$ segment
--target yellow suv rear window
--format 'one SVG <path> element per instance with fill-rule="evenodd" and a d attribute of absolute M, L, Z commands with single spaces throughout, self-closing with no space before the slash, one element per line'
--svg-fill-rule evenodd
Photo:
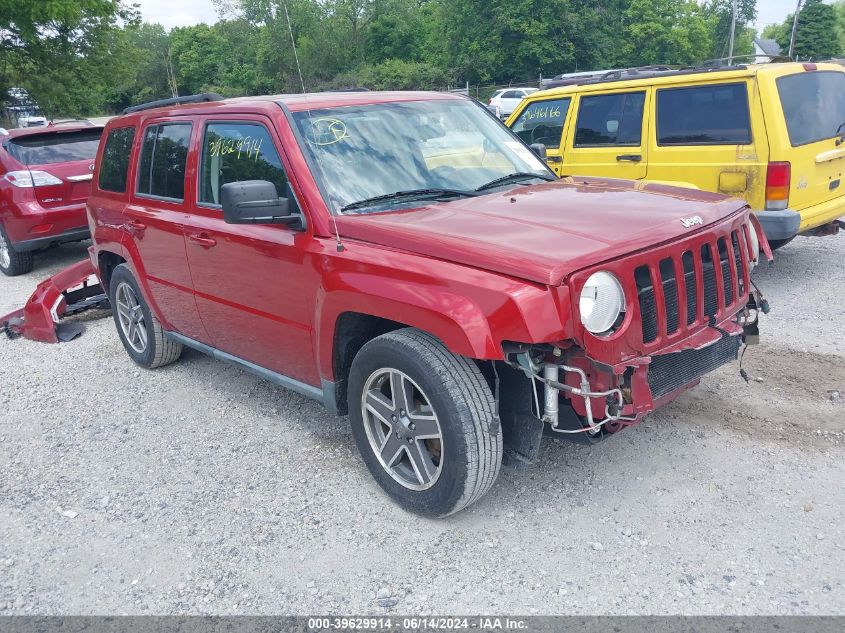
<path fill-rule="evenodd" d="M 845 73 L 833 71 L 819 71 L 817 72 L 806 72 L 784 76 L 777 79 L 777 86 L 791 144 L 794 147 L 832 138 L 845 130 Z"/>

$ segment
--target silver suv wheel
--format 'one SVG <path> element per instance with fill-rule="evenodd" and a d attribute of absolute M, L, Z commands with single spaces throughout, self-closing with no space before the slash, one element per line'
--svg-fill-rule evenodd
<path fill-rule="evenodd" d="M 361 399 L 362 413 L 366 434 L 371 448 L 380 464 L 391 477 L 405 488 L 416 491 L 426 490 L 436 483 L 443 469 L 443 434 L 436 414 L 428 398 L 421 388 L 403 372 L 389 368 L 381 368 L 372 373 L 366 381 Z"/>
<path fill-rule="evenodd" d="M 148 334 L 143 312 L 137 297 L 132 287 L 126 282 L 120 282 L 116 289 L 115 294 L 117 301 L 116 309 L 122 333 L 129 344 L 137 353 L 143 354 L 147 347 L 148 341 Z"/>

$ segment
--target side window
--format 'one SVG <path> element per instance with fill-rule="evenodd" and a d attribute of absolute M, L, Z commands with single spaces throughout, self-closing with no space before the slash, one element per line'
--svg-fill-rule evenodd
<path fill-rule="evenodd" d="M 526 106 L 512 126 L 512 130 L 527 144 L 542 143 L 549 149 L 556 149 L 560 147 L 563 128 L 570 103 L 570 98 L 536 101 Z"/>
<path fill-rule="evenodd" d="M 751 140 L 750 120 L 746 84 L 737 83 L 684 88 L 662 89 L 657 91 L 657 141 L 659 145 L 749 144 Z"/>
<path fill-rule="evenodd" d="M 106 140 L 99 172 L 98 187 L 101 190 L 122 193 L 126 191 L 127 176 L 132 147 L 136 129 L 132 127 L 112 129 Z"/>
<path fill-rule="evenodd" d="M 206 126 L 202 149 L 202 159 L 200 170 L 199 202 L 216 205 L 220 203 L 220 189 L 223 184 L 249 180 L 264 180 L 274 183 L 279 196 L 291 197 L 288 191 L 288 180 L 273 141 L 265 126 L 257 123 L 233 122 L 214 122 Z"/>
<path fill-rule="evenodd" d="M 191 123 L 167 123 L 169 124 L 153 125 L 146 129 L 140 156 L 137 193 L 181 201 L 184 197 L 185 172 L 188 149 L 192 127 Z"/>
<path fill-rule="evenodd" d="M 642 125 L 645 92 L 634 92 L 581 97 L 574 142 L 574 147 L 627 146 L 639 146 L 641 142 Z"/>
<path fill-rule="evenodd" d="M 514 90 L 510 90 L 505 92 L 501 95 L 501 98 L 506 99 L 520 99 L 524 96 L 518 91 Z"/>

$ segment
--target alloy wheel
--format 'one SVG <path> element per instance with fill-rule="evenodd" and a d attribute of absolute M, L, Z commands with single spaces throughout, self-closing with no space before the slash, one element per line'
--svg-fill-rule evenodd
<path fill-rule="evenodd" d="M 426 490 L 435 484 L 443 470 L 443 435 L 438 418 L 427 395 L 409 376 L 396 369 L 382 368 L 372 373 L 365 383 L 362 395 L 362 416 L 367 437 L 371 448 L 386 472 L 401 485 L 411 490 L 418 491 Z"/>
<path fill-rule="evenodd" d="M 116 307 L 121 328 L 125 338 L 134 351 L 142 355 L 148 346 L 148 334 L 143 311 L 134 289 L 127 282 L 121 282 L 116 289 L 115 295 L 117 302 Z"/>

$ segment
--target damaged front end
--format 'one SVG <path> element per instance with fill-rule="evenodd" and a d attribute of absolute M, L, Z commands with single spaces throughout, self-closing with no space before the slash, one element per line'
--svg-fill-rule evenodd
<path fill-rule="evenodd" d="M 607 294 L 619 297 L 603 325 L 589 329 L 588 317 L 570 340 L 546 344 L 504 343 L 503 352 L 508 371 L 531 385 L 519 404 L 503 403 L 502 425 L 509 457 L 528 463 L 536 459 L 540 434 L 547 433 L 592 444 L 638 421 L 700 382 L 702 376 L 740 358 L 739 375 L 747 381 L 741 362 L 742 346 L 759 343 L 758 316 L 770 308 L 751 279 L 751 271 L 759 259 L 758 248 L 771 263 L 771 252 L 764 236 L 758 245 L 755 221 L 735 220 L 684 240 L 577 273 L 568 282 L 573 315 L 591 305 L 593 282 L 599 275 L 614 280 Z M 589 289 L 586 304 L 576 302 L 583 289 Z"/>
<path fill-rule="evenodd" d="M 48 343 L 67 342 L 79 336 L 84 329 L 84 325 L 69 318 L 91 309 L 110 309 L 108 299 L 101 285 L 95 268 L 89 258 L 63 270 L 38 284 L 35 290 L 24 306 L 0 318 L 0 330 L 10 338 L 22 337 L 34 341 Z"/>

